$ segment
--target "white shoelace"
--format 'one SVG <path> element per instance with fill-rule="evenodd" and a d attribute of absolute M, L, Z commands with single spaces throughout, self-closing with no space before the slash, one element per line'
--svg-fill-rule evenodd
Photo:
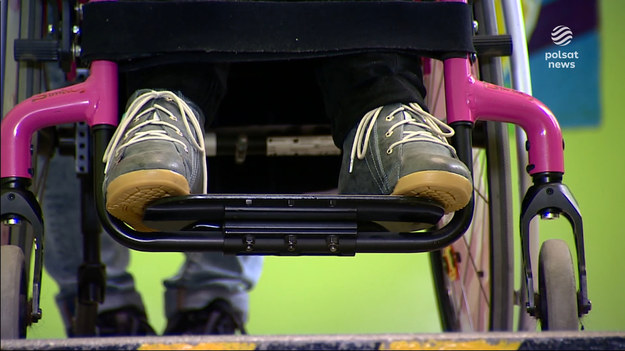
<path fill-rule="evenodd" d="M 147 125 L 161 125 L 170 128 L 180 136 L 184 135 L 182 131 L 173 124 L 159 117 L 158 111 L 165 113 L 169 119 L 177 121 L 177 117 L 161 105 L 155 104 L 140 113 L 138 113 L 145 104 L 154 99 L 164 98 L 168 101 L 175 103 L 179 108 L 180 115 L 184 125 L 186 134 L 191 141 L 193 147 L 201 154 L 203 193 L 207 193 L 207 169 L 203 133 L 197 117 L 185 101 L 170 91 L 150 91 L 137 97 L 129 107 L 125 116 L 116 130 L 104 153 L 102 161 L 106 163 L 104 174 L 108 172 L 113 158 L 118 155 L 121 150 L 129 146 L 143 141 L 154 140 L 160 140 L 172 142 L 182 145 L 187 153 L 189 152 L 188 147 L 181 141 L 168 135 L 166 130 L 152 130 L 140 132 L 134 132 Z M 152 117 L 140 123 L 126 131 L 129 125 L 133 120 L 138 121 L 139 118 L 152 112 Z M 129 135 L 133 136 L 123 144 L 119 144 L 122 139 L 128 137 Z M 194 130 L 197 140 L 193 136 L 192 126 Z"/>
<path fill-rule="evenodd" d="M 397 127 L 407 124 L 423 128 L 426 130 L 412 131 L 408 131 L 404 130 L 402 138 L 390 145 L 386 152 L 390 155 L 396 146 L 409 142 L 420 141 L 424 141 L 433 142 L 445 146 L 455 153 L 455 149 L 449 144 L 446 138 L 450 137 L 454 135 L 454 130 L 449 126 L 435 117 L 426 112 L 416 103 L 411 103 L 407 105 L 403 104 L 388 114 L 385 118 L 388 122 L 392 121 L 397 113 L 402 112 L 403 118 L 388 129 L 385 136 L 389 138 Z M 372 131 L 383 107 L 379 107 L 366 113 L 361 120 L 357 128 L 356 133 L 352 147 L 350 158 L 349 173 L 352 173 L 354 158 L 364 159 L 367 151 L 370 137 Z M 405 111 L 411 112 L 422 117 L 423 122 L 420 122 Z"/>

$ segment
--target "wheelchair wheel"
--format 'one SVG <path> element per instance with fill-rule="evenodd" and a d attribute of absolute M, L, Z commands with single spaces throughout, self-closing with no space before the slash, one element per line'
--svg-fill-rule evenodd
<path fill-rule="evenodd" d="M 474 153 L 474 167 L 475 209 L 473 222 L 463 237 L 448 247 L 430 254 L 434 282 L 438 300 L 442 326 L 445 331 L 473 331 L 510 330 L 512 326 L 513 309 L 512 232 L 505 219 L 510 214 L 505 210 L 509 208 L 506 196 L 496 196 L 510 191 L 507 169 L 490 164 L 489 159 L 499 157 L 496 150 L 489 151 L 476 149 Z M 489 142 L 503 145 L 504 140 L 491 136 Z M 491 132 L 497 132 L 497 127 Z"/>
<path fill-rule="evenodd" d="M 539 318 L 542 330 L 578 330 L 579 326 L 576 289 L 575 272 L 570 251 L 567 243 L 561 240 L 555 239 L 545 241 L 541 247 L 539 257 L 539 269 L 538 274 L 539 280 L 540 314 Z"/>
<path fill-rule="evenodd" d="M 2 64 L 3 72 L 2 103 L 3 117 L 17 104 L 34 95 L 50 89 L 50 78 L 48 67 L 56 68 L 59 62 L 19 62 L 15 58 L 14 39 L 52 39 L 58 31 L 60 4 L 67 9 L 71 8 L 68 1 L 35 0 L 37 1 L 18 1 L 19 6 L 8 5 L 4 0 L 2 22 L 7 25 L 3 30 L 2 45 L 12 50 L 3 50 Z M 2 245 L 1 250 L 2 272 L 1 280 L 2 286 L 1 327 L 2 339 L 26 338 L 30 326 L 39 319 L 32 314 L 34 296 L 39 295 L 39 291 L 33 285 L 41 283 L 41 277 L 36 277 L 32 262 L 37 266 L 38 254 L 42 251 L 43 241 L 36 246 L 33 229 L 26 220 L 21 223 L 9 226 L 2 225 Z M 52 127 L 37 132 L 33 137 L 31 147 L 33 151 L 31 163 L 34 172 L 30 189 L 37 199 L 41 199 L 48 161 L 55 146 L 50 138 Z M 64 32 L 70 32 L 65 27 Z"/>
<path fill-rule="evenodd" d="M 506 126 L 498 122 L 477 123 L 474 135 L 473 168 L 475 208 L 472 224 L 462 238 L 443 250 L 430 253 L 431 266 L 443 331 L 496 331 L 513 329 L 514 302 L 514 266 L 511 169 L 508 134 Z M 478 34 L 497 34 L 493 3 L 489 1 L 474 1 L 474 13 L 480 27 Z M 479 58 L 480 80 L 503 85 L 501 62 L 496 58 Z M 433 69 L 428 89 L 435 115 L 441 116 L 446 113 L 435 111 L 444 108 L 444 84 L 436 79 L 438 69 Z"/>
<path fill-rule="evenodd" d="M 1 339 L 11 339 L 24 338 L 26 335 L 26 325 L 25 318 L 26 314 L 27 292 L 26 278 L 24 268 L 24 254 L 19 246 L 11 245 L 3 245 L 1 248 L 1 314 Z"/>

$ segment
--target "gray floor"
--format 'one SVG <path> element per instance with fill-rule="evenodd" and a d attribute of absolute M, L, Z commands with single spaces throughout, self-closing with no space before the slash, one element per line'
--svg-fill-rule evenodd
<path fill-rule="evenodd" d="M 149 337 L 81 338 L 45 340 L 1 340 L 1 350 L 114 350 L 160 349 L 261 350 L 380 350 L 403 349 L 466 349 L 557 350 L 625 350 L 625 332 L 553 332 L 531 333 L 492 333 L 394 334 L 336 335 L 256 336 L 252 335 L 238 336 Z"/>

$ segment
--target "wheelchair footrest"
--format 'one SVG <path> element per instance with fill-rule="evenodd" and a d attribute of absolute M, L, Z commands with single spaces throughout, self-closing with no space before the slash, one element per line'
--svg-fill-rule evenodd
<path fill-rule="evenodd" d="M 360 229 L 383 231 L 385 230 L 374 222 L 410 222 L 411 228 L 418 229 L 430 228 L 439 221 L 443 214 L 442 208 L 432 201 L 411 197 L 389 196 L 271 195 L 195 195 L 183 197 L 170 197 L 158 201 L 146 209 L 143 222 L 152 228 L 164 231 L 193 231 L 223 234 L 223 249 L 224 253 L 245 254 L 277 254 L 281 255 L 320 254 L 353 255 L 356 251 L 357 236 Z"/>
<path fill-rule="evenodd" d="M 279 223 L 281 228 L 291 230 L 300 230 L 297 228 L 325 228 L 336 231 L 333 227 L 336 223 L 347 222 L 361 224 L 381 221 L 388 222 L 403 222 L 420 223 L 422 228 L 427 228 L 437 223 L 443 215 L 443 209 L 435 202 L 425 199 L 399 196 L 343 195 L 260 195 L 213 194 L 209 195 L 195 195 L 180 197 L 170 197 L 157 201 L 145 210 L 144 223 L 153 228 L 165 231 L 191 230 L 213 226 L 223 228 L 226 223 L 249 223 L 249 230 L 256 226 L 261 234 L 265 228 L 262 224 Z"/>

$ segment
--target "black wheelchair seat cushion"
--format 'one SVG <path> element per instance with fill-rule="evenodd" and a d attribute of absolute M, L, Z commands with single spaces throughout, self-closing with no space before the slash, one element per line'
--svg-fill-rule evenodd
<path fill-rule="evenodd" d="M 194 61 L 231 62 L 313 58 L 371 51 L 392 51 L 409 52 L 432 58 L 465 57 L 468 51 L 473 53 L 471 11 L 467 4 L 400 1 L 218 1 L 135 1 L 95 2 L 84 5 L 81 45 L 83 61 L 108 60 L 127 63 L 149 58 L 167 62 Z"/>

